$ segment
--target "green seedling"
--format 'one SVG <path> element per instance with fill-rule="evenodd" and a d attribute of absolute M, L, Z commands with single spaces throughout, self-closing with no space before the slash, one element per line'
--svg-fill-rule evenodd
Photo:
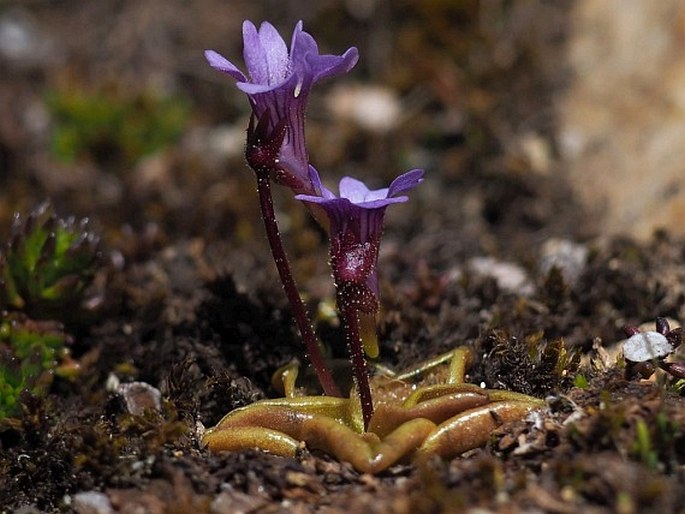
<path fill-rule="evenodd" d="M 664 412 L 659 412 L 653 420 L 639 419 L 635 427 L 635 439 L 630 449 L 630 455 L 652 469 L 660 469 L 671 470 L 678 467 L 677 461 L 674 457 L 677 453 L 683 437 L 682 428 Z"/>
<path fill-rule="evenodd" d="M 574 381 L 574 386 L 581 389 L 584 389 L 588 387 L 589 383 L 586 377 L 582 374 L 579 374 L 575 376 Z"/>
<path fill-rule="evenodd" d="M 68 376 L 73 367 L 69 364 L 67 344 L 69 340 L 60 323 L 52 321 L 34 321 L 19 313 L 0 312 L 0 420 L 19 414 L 19 398 L 22 393 L 27 392 L 35 396 L 44 395 L 56 374 Z"/>
<path fill-rule="evenodd" d="M 93 278 L 99 255 L 99 237 L 88 229 L 88 219 L 77 220 L 72 217 L 64 220 L 57 217 L 47 201 L 33 211 L 25 220 L 16 213 L 9 243 L 0 254 L 0 309 L 23 312 L 34 318 L 50 318 L 63 319 L 82 301 L 85 290 Z"/>
<path fill-rule="evenodd" d="M 32 382 L 40 373 L 40 366 L 35 364 L 35 359 L 23 362 L 14 356 L 12 352 L 5 348 L 0 351 L 0 421 L 6 418 L 17 414 L 19 407 L 19 397 L 22 391 L 32 388 Z"/>
<path fill-rule="evenodd" d="M 650 431 L 648 426 L 644 420 L 641 419 L 637 421 L 636 430 L 636 438 L 631 449 L 631 453 L 643 463 L 652 469 L 656 469 L 659 461 L 658 458 L 658 454 L 653 447 Z"/>
<path fill-rule="evenodd" d="M 54 321 L 38 321 L 32 320 L 19 313 L 13 313 L 1 312 L 0 317 L 0 343 L 9 347 L 15 357 L 22 361 L 37 359 L 36 365 L 43 369 L 54 369 L 67 354 L 66 349 L 69 338 L 65 332 L 61 323 Z"/>

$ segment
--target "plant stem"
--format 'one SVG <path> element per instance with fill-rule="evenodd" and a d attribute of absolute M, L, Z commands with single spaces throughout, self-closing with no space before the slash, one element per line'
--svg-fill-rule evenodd
<path fill-rule="evenodd" d="M 292 275 L 287 257 L 282 243 L 274 211 L 269 177 L 267 173 L 257 172 L 257 186 L 262 216 L 271 250 L 282 283 L 292 309 L 295 320 L 305 344 L 307 354 L 314 368 L 325 394 L 331 396 L 342 396 L 324 359 L 314 332 L 305 306 L 300 296 L 294 279 Z"/>
<path fill-rule="evenodd" d="M 338 308 L 343 320 L 347 339 L 354 376 L 355 383 L 358 393 L 361 405 L 362 416 L 364 425 L 364 430 L 367 430 L 374 411 L 372 398 L 369 381 L 360 333 L 358 314 L 354 306 L 353 306 L 338 294 Z"/>

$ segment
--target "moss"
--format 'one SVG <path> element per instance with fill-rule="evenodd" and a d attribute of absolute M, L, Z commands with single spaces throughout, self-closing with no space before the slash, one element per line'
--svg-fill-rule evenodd
<path fill-rule="evenodd" d="M 502 330 L 493 330 L 485 337 L 485 347 L 490 352 L 483 363 L 486 380 L 492 387 L 508 388 L 528 394 L 540 396 L 554 390 L 558 390 L 571 385 L 578 370 L 580 354 L 574 351 L 570 352 L 566 349 L 563 339 L 545 340 L 543 332 L 537 332 L 523 338 L 514 337 Z"/>
<path fill-rule="evenodd" d="M 132 166 L 141 158 L 166 148 L 180 137 L 185 127 L 189 113 L 189 104 L 180 97 L 162 97 L 151 94 L 125 94 L 115 88 L 88 91 L 77 87 L 53 91 L 47 95 L 46 103 L 54 121 L 51 146 L 52 154 L 61 161 L 69 163 L 86 158 L 98 165 L 112 168 Z"/>

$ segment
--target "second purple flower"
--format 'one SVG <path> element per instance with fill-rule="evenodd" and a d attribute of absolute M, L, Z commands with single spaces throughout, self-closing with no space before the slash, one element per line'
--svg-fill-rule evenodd
<path fill-rule="evenodd" d="M 363 182 L 351 177 L 345 177 L 340 181 L 339 188 L 340 193 L 338 197 L 322 184 L 317 171 L 311 166 L 310 178 L 316 189 L 320 190 L 320 195 L 298 194 L 295 198 L 307 203 L 319 205 L 325 212 L 329 222 L 331 245 L 330 251 L 332 268 L 337 287 L 349 289 L 355 297 L 359 310 L 370 313 L 377 311 L 379 290 L 377 272 L 377 262 L 385 210 L 391 204 L 405 202 L 409 198 L 404 194 L 416 186 L 423 180 L 424 170 L 414 169 L 399 176 L 386 188 L 371 191 Z"/>

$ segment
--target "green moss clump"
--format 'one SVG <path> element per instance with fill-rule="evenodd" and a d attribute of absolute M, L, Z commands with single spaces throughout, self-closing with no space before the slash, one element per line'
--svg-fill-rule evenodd
<path fill-rule="evenodd" d="M 63 364 L 68 355 L 67 345 L 69 338 L 60 323 L 52 321 L 37 321 L 31 320 L 21 313 L 9 313 L 5 311 L 0 313 L 0 420 L 19 414 L 20 396 L 26 392 L 35 396 L 45 395 L 55 373 L 66 373 L 71 366 Z"/>
<path fill-rule="evenodd" d="M 175 142 L 183 132 L 190 112 L 188 102 L 176 97 L 161 98 L 151 94 L 125 95 L 115 89 L 104 89 L 94 93 L 76 89 L 65 89 L 50 93 L 45 100 L 54 121 L 51 146 L 53 154 L 59 160 L 70 163 L 80 159 L 89 159 L 99 166 L 107 168 L 132 166 L 141 158 L 161 150 Z"/>
<path fill-rule="evenodd" d="M 554 390 L 560 390 L 573 386 L 579 367 L 581 354 L 577 351 L 568 350 L 563 339 L 546 340 L 542 331 L 534 333 L 522 338 L 515 337 L 503 330 L 493 330 L 485 338 L 486 347 L 489 352 L 483 363 L 486 383 L 536 396 L 543 396 Z"/>

